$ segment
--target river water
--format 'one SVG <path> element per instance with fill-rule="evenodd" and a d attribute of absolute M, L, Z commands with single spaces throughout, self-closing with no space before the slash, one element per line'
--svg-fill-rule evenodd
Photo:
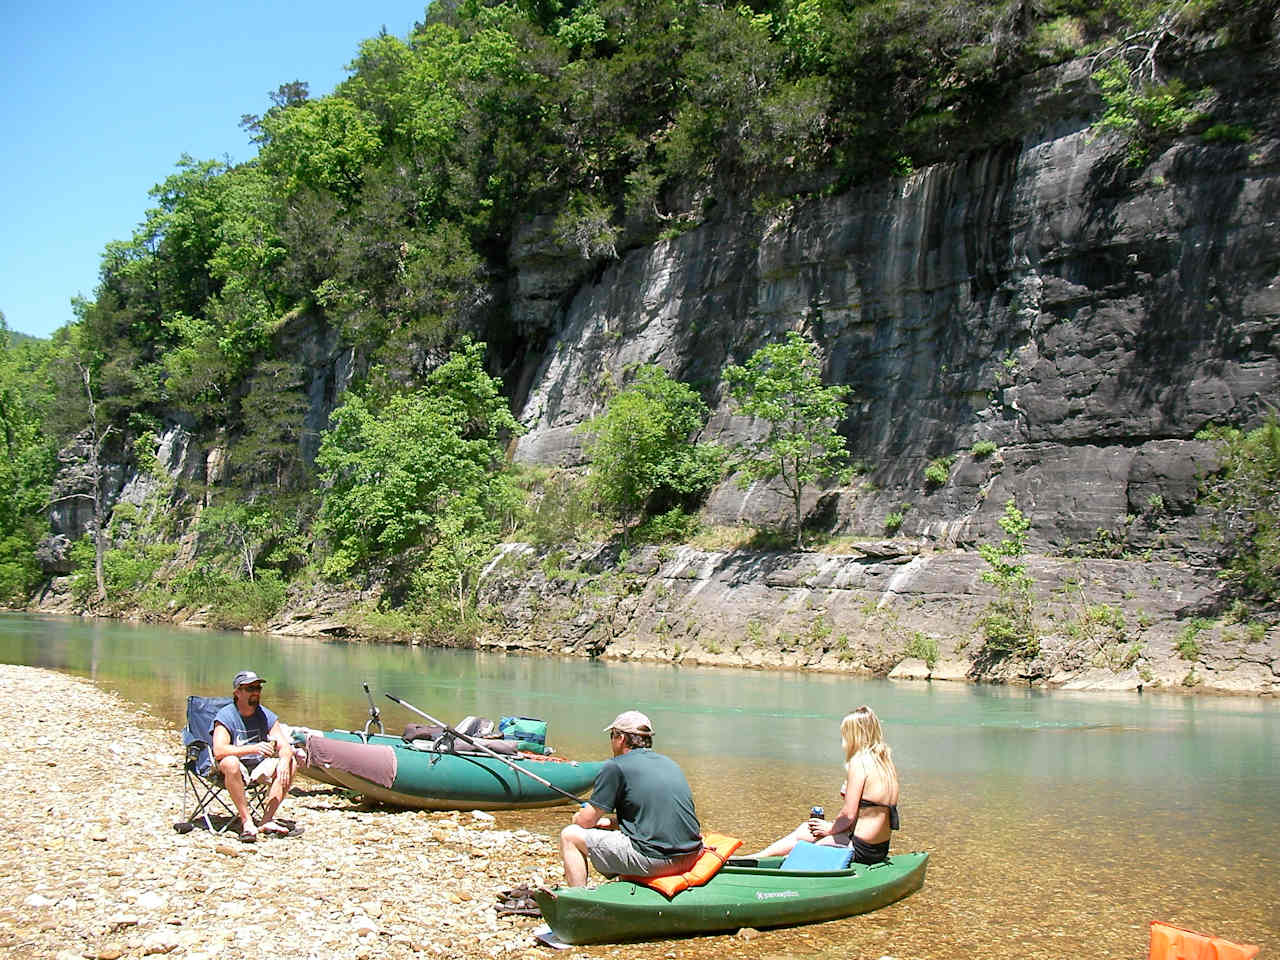
<path fill-rule="evenodd" d="M 654 720 L 656 748 L 678 760 L 688 775 L 704 827 L 743 838 L 749 851 L 793 827 L 815 802 L 835 810 L 842 776 L 838 718 L 862 702 L 881 716 L 902 780 L 902 825 L 892 849 L 930 852 L 927 884 L 917 895 L 874 914 L 767 935 L 733 950 L 754 957 L 877 958 L 1136 958 L 1145 956 L 1148 921 L 1155 919 L 1261 946 L 1265 957 L 1280 949 L 1280 704 L 1262 699 L 1192 698 L 1169 694 L 1081 694 L 958 684 L 908 684 L 816 674 L 677 667 L 325 642 L 18 615 L 0 615 L 0 661 L 46 667 L 89 678 L 180 727 L 187 694 L 227 694 L 235 671 L 250 667 L 268 679 L 264 700 L 288 722 L 319 728 L 361 728 L 369 712 L 360 681 L 369 682 L 389 731 L 420 719 L 383 697 L 388 692 L 444 720 L 516 714 L 547 719 L 550 742 L 565 756 L 592 760 L 608 754 L 603 728 L 621 709 L 640 708 Z M 726 941 L 702 938 L 671 945 L 622 948 L 618 956 L 721 957 Z M 499 814 L 499 826 L 555 833 L 567 820 L 568 808 Z"/>

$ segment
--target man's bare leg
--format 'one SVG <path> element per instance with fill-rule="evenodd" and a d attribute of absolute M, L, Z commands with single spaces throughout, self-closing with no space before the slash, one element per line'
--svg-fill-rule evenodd
<path fill-rule="evenodd" d="M 561 852 L 567 887 L 586 887 L 588 873 L 588 861 L 585 829 L 575 824 L 571 824 L 562 830 L 560 841 Z"/>
<path fill-rule="evenodd" d="M 295 759 L 291 750 L 277 759 L 268 798 L 263 811 L 263 818 L 259 828 L 276 833 L 288 833 L 290 829 L 274 822 L 274 816 L 291 788 L 295 772 Z"/>
<path fill-rule="evenodd" d="M 241 835 L 256 837 L 257 830 L 248 806 L 246 788 L 242 774 L 240 762 L 236 757 L 230 756 L 225 758 L 218 764 L 223 780 L 241 822 Z"/>

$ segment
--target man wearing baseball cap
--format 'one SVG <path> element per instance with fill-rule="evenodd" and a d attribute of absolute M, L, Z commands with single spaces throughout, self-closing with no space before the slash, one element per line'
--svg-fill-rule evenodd
<path fill-rule="evenodd" d="M 221 709 L 214 718 L 212 731 L 212 754 L 241 821 L 240 840 L 247 843 L 256 842 L 260 833 L 283 836 L 297 836 L 303 828 L 275 821 L 275 814 L 291 786 L 295 771 L 295 762 L 288 727 L 269 709 L 261 705 L 261 692 L 265 681 L 252 670 L 242 670 L 235 675 L 233 682 L 233 701 Z M 270 788 L 261 823 L 255 824 L 246 798 L 246 783 L 269 779 Z"/>
<path fill-rule="evenodd" d="M 568 887 L 586 886 L 589 863 L 605 876 L 619 875 L 653 877 L 682 873 L 691 868 L 702 852 L 702 840 L 689 783 L 677 764 L 669 758 L 652 750 L 653 727 L 647 716 L 633 709 L 620 713 L 604 731 L 609 733 L 613 756 L 597 775 L 591 796 L 561 833 L 561 852 Z M 613 812 L 613 821 L 604 815 Z"/>

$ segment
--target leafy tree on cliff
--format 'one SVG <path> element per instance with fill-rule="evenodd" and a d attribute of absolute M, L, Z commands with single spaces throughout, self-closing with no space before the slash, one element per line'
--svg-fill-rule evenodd
<path fill-rule="evenodd" d="M 764 423 L 765 433 L 739 446 L 742 482 L 778 479 L 792 501 L 796 548 L 801 548 L 802 519 L 801 502 L 805 491 L 822 479 L 841 475 L 848 456 L 845 442 L 834 427 L 845 416 L 851 391 L 848 387 L 837 385 L 824 386 L 814 344 L 795 331 L 789 331 L 784 342 L 768 345 L 755 352 L 744 366 L 728 366 L 723 373 L 738 413 Z"/>
<path fill-rule="evenodd" d="M 306 372 L 301 365 L 285 361 L 268 361 L 259 365 L 248 382 L 248 391 L 240 403 L 242 425 L 240 438 L 229 452 L 235 483 L 249 493 L 264 485 L 280 492 L 299 487 L 306 478 L 306 468 L 302 448 L 304 420 L 309 408 L 306 386 Z"/>
<path fill-rule="evenodd" d="M 1026 549 L 1031 520 L 1018 509 L 1015 499 L 1010 498 L 1005 505 L 1005 510 L 998 523 L 1007 536 L 996 544 L 986 543 L 979 545 L 979 553 L 990 568 L 982 573 L 982 580 L 996 587 L 997 595 L 979 621 L 985 637 L 985 649 L 997 656 L 1013 653 L 1029 659 L 1037 656 L 1040 648 L 1034 618 L 1034 583 L 1026 569 Z"/>
<path fill-rule="evenodd" d="M 332 549 L 323 567 L 326 575 L 342 577 L 360 572 L 401 576 L 438 548 L 447 549 L 451 561 L 472 570 L 478 561 L 474 552 L 462 549 L 462 541 L 493 541 L 513 505 L 514 489 L 505 470 L 504 443 L 519 428 L 500 392 L 500 384 L 484 371 L 482 344 L 466 344 L 428 377 L 427 388 L 393 394 L 384 403 L 352 392 L 334 413 L 317 457 L 324 500 L 320 516 L 321 529 Z"/>
<path fill-rule="evenodd" d="M 210 506 L 202 512 L 199 522 L 202 552 L 206 552 L 206 541 L 215 557 L 229 552 L 250 584 L 256 582 L 261 573 L 260 568 L 265 567 L 277 575 L 304 566 L 310 557 L 310 537 L 305 525 L 314 514 L 312 497 L 295 495 L 260 496 L 248 502 L 228 498 L 226 502 Z"/>
<path fill-rule="evenodd" d="M 1228 578 L 1242 595 L 1270 604 L 1280 602 L 1280 416 L 1273 409 L 1261 426 L 1249 431 L 1221 427 L 1208 429 L 1202 436 L 1218 443 L 1222 464 L 1220 470 L 1204 481 L 1206 501 L 1215 514 L 1213 530 L 1224 545 Z"/>
<path fill-rule="evenodd" d="M 722 459 L 718 447 L 697 444 L 693 438 L 705 423 L 709 411 L 699 396 L 688 386 L 672 379 L 660 366 L 648 365 L 641 367 L 634 382 L 609 400 L 605 412 L 582 426 L 589 437 L 586 448 L 590 464 L 589 482 L 597 497 L 622 518 L 624 543 L 632 521 L 649 505 L 665 506 L 703 495 L 719 477 Z"/>
<path fill-rule="evenodd" d="M 47 502 L 55 464 L 53 444 L 43 425 L 41 411 L 44 391 L 42 368 L 48 345 L 38 342 L 12 344 L 4 316 L 0 312 L 0 604 L 24 600 L 38 583 L 41 575 L 34 551 L 44 526 L 42 509 Z"/>
<path fill-rule="evenodd" d="M 304 100 L 269 112 L 262 118 L 263 142 L 260 154 L 262 164 L 267 171 L 282 178 L 287 193 L 293 194 L 305 188 L 327 190 L 348 201 L 354 200 L 362 186 L 364 166 L 376 157 L 381 147 L 377 119 L 344 97 L 334 95 L 317 100 Z"/>
<path fill-rule="evenodd" d="M 81 319 L 56 333 L 49 360 L 49 378 L 55 392 L 45 421 L 51 435 L 79 461 L 71 491 L 55 499 L 50 505 L 75 502 L 90 507 L 92 515 L 87 525 L 92 535 L 97 600 L 106 600 L 105 558 L 109 545 L 111 474 L 113 465 L 133 462 L 135 442 L 154 432 L 158 422 L 149 410 L 159 395 L 155 364 L 145 363 L 124 342 L 108 340 L 118 351 L 108 355 L 101 334 L 122 320 L 99 302 L 72 301 Z"/>
<path fill-rule="evenodd" d="M 230 552 L 251 584 L 257 581 L 260 565 L 282 572 L 304 566 L 309 556 L 308 527 L 315 514 L 316 497 L 306 487 L 310 478 L 302 447 L 305 418 L 308 408 L 305 370 L 298 364 L 282 361 L 266 361 L 257 366 L 240 403 L 238 439 L 230 446 L 227 481 L 209 490 L 210 504 L 200 515 L 201 546 L 217 555 Z"/>

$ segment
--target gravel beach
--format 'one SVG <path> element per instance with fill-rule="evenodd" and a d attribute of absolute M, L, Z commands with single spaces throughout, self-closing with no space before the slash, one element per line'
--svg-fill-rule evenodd
<path fill-rule="evenodd" d="M 498 829 L 489 814 L 406 811 L 365 807 L 329 787 L 300 779 L 281 813 L 305 826 L 304 836 L 246 844 L 199 829 L 180 835 L 172 827 L 181 816 L 181 749 L 178 731 L 87 681 L 27 666 L 0 665 L 0 777 L 0 819 L 5 825 L 0 850 L 0 956 L 69 959 L 164 955 L 189 958 L 464 958 L 584 956 L 541 948 L 530 936 L 539 918 L 496 916 L 497 895 L 506 889 L 560 879 L 558 854 L 550 838 L 528 831 Z"/>

